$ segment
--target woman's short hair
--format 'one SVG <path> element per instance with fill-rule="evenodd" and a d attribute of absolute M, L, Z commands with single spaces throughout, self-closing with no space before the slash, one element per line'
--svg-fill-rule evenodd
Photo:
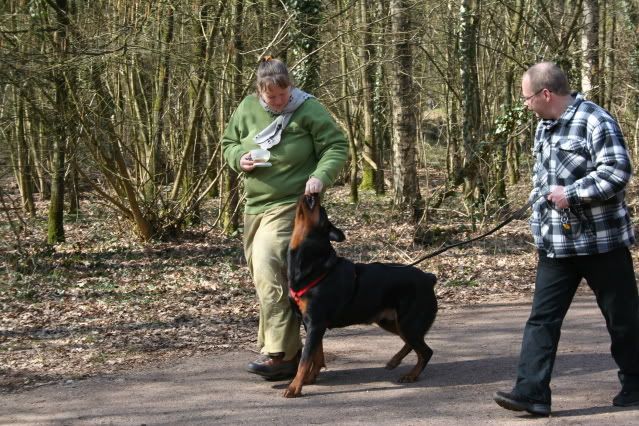
<path fill-rule="evenodd" d="M 256 87 L 258 92 L 262 92 L 271 87 L 287 88 L 293 85 L 287 66 L 281 61 L 270 56 L 263 56 L 259 62 L 256 74 Z"/>
<path fill-rule="evenodd" d="M 545 88 L 554 93 L 561 95 L 568 95 L 571 93 L 570 88 L 566 74 L 563 71 L 558 65 L 552 62 L 541 62 L 530 67 L 525 73 L 528 77 L 531 85 L 531 89 L 534 93 Z"/>

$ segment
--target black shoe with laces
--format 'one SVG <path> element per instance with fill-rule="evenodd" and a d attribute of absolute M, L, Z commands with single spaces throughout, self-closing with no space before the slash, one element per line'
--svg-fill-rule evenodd
<path fill-rule="evenodd" d="M 639 389 L 637 390 L 622 390 L 619 394 L 614 397 L 613 401 L 613 405 L 616 406 L 622 407 L 639 406 Z"/>
<path fill-rule="evenodd" d="M 499 391 L 495 393 L 494 398 L 495 402 L 500 406 L 509 410 L 516 411 L 525 411 L 533 415 L 546 417 L 549 416 L 551 411 L 550 404 L 536 401 L 530 399 L 519 395 L 514 392 L 503 392 Z"/>

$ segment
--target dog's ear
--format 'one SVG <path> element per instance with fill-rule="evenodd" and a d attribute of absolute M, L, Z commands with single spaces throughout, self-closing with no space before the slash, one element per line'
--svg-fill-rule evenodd
<path fill-rule="evenodd" d="M 343 232 L 332 224 L 330 224 L 329 235 L 329 240 L 337 242 L 341 242 L 345 240 L 345 236 Z"/>
<path fill-rule="evenodd" d="M 345 240 L 345 236 L 343 232 L 338 228 L 333 225 L 327 215 L 326 210 L 322 207 L 320 207 L 320 220 L 328 231 L 328 236 L 330 241 L 341 242 Z"/>

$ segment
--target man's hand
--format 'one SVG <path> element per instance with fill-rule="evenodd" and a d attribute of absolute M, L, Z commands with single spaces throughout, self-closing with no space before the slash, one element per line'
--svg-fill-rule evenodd
<path fill-rule="evenodd" d="M 305 194 L 308 195 L 321 192 L 323 188 L 323 184 L 319 179 L 314 177 L 310 177 L 307 182 L 305 188 Z"/>
<path fill-rule="evenodd" d="M 255 167 L 255 163 L 251 157 L 250 152 L 248 152 L 243 155 L 242 156 L 240 160 L 240 167 L 243 171 L 248 172 L 252 171 Z"/>
<path fill-rule="evenodd" d="M 566 197 L 565 191 L 563 186 L 556 186 L 550 193 L 547 197 L 547 200 L 553 203 L 557 209 L 564 209 L 569 207 L 568 201 Z"/>

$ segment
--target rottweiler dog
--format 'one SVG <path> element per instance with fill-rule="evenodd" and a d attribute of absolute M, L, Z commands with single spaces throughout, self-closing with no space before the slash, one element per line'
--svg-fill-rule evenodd
<path fill-rule="evenodd" d="M 437 302 L 434 290 L 436 276 L 416 268 L 403 265 L 384 263 L 354 263 L 336 254 L 331 241 L 342 242 L 345 238 L 344 233 L 330 222 L 317 194 L 302 196 L 298 202 L 293 232 L 288 251 L 288 265 L 289 297 L 295 310 L 301 317 L 306 330 L 306 338 L 296 375 L 285 391 L 284 397 L 299 397 L 304 384 L 314 383 L 321 369 L 325 366 L 322 340 L 327 329 L 352 325 L 375 323 L 387 331 L 399 335 L 404 342 L 404 346 L 385 364 L 388 369 L 394 369 L 412 349 L 417 353 L 417 364 L 406 374 L 399 378 L 400 383 L 416 381 L 434 352 L 424 341 L 425 335 L 435 320 L 437 309 Z"/>

